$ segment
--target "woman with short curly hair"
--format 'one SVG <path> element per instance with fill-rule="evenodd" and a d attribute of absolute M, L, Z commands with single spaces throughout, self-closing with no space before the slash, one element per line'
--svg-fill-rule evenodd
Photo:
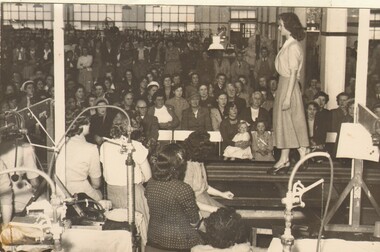
<path fill-rule="evenodd" d="M 195 131 L 190 134 L 188 138 L 184 142 L 184 147 L 188 156 L 187 157 L 187 169 L 184 181 L 191 186 L 195 193 L 197 203 L 203 217 L 208 217 L 211 212 L 215 212 L 219 208 L 224 206 L 209 196 L 211 195 L 218 196 L 227 199 L 232 199 L 234 195 L 230 191 L 222 192 L 208 185 L 206 171 L 203 163 L 210 154 L 214 147 L 210 141 L 210 134 L 206 131 Z"/>

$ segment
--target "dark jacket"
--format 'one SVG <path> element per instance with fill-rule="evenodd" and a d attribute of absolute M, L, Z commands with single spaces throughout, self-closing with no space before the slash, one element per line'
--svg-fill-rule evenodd
<path fill-rule="evenodd" d="M 255 131 L 256 129 L 256 123 L 258 120 L 267 122 L 266 123 L 266 127 L 268 131 L 269 130 L 271 129 L 271 120 L 270 113 L 265 109 L 261 107 L 259 109 L 258 118 L 257 116 L 256 121 L 254 121 L 252 120 L 251 107 L 244 109 L 243 111 L 240 115 L 241 119 L 245 120 L 246 121 L 251 125 L 250 127 L 251 131 Z"/>
<path fill-rule="evenodd" d="M 158 140 L 159 132 L 158 134 L 159 128 L 159 126 L 157 117 L 150 115 L 146 114 L 148 115 L 145 115 L 141 122 L 144 132 L 146 138 L 149 139 L 154 138 L 152 139 Z"/>
<path fill-rule="evenodd" d="M 197 112 L 197 118 L 193 112 L 191 107 L 189 107 L 182 112 L 181 129 L 186 130 L 198 131 L 201 130 L 206 131 L 210 131 L 212 130 L 212 126 L 209 111 L 207 108 L 199 107 L 198 114 Z"/>

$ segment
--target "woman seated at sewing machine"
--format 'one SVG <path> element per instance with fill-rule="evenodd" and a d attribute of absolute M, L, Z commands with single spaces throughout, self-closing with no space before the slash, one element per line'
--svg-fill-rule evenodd
<path fill-rule="evenodd" d="M 78 119 L 67 133 L 69 139 L 66 144 L 66 176 L 67 188 L 71 194 L 82 192 L 86 193 L 88 196 L 97 201 L 102 200 L 102 194 L 99 189 L 101 184 L 101 171 L 97 145 L 86 142 L 85 136 L 89 134 L 90 120 L 89 116 L 80 116 Z M 68 127 L 79 113 L 79 111 L 66 116 L 66 123 Z M 90 183 L 88 179 L 88 178 L 90 178 Z"/>

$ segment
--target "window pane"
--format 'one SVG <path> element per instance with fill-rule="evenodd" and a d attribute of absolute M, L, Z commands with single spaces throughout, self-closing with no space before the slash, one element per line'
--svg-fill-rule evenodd
<path fill-rule="evenodd" d="M 113 20 L 118 21 L 122 21 L 122 13 L 115 13 L 115 19 Z"/>
<path fill-rule="evenodd" d="M 115 10 L 114 5 L 107 5 L 107 12 L 114 12 Z"/>
<path fill-rule="evenodd" d="M 76 12 L 75 14 L 74 12 L 74 20 L 81 20 L 81 13 L 80 12 Z"/>
<path fill-rule="evenodd" d="M 178 13 L 178 6 L 171 6 L 171 12 L 174 13 Z"/>
<path fill-rule="evenodd" d="M 154 11 L 153 10 L 153 6 L 147 6 L 145 7 L 146 13 Z M 152 25 L 152 27 L 153 27 L 153 26 Z"/>
<path fill-rule="evenodd" d="M 161 8 L 163 13 L 169 13 L 170 11 L 170 6 L 162 6 L 162 8 Z"/>
<path fill-rule="evenodd" d="M 194 16 L 196 15 L 192 14 L 188 14 L 187 17 L 187 22 L 194 22 Z"/>
<path fill-rule="evenodd" d="M 83 9 L 81 9 L 81 5 L 79 4 L 74 4 L 74 12 L 79 12 Z"/>
<path fill-rule="evenodd" d="M 4 12 L 11 10 L 10 9 L 10 5 L 6 3 L 5 4 L 4 2 L 3 7 Z"/>
<path fill-rule="evenodd" d="M 21 4 L 23 5 L 19 6 L 19 10 L 22 11 L 26 11 L 27 10 L 26 5 L 27 4 Z"/>
<path fill-rule="evenodd" d="M 121 22 L 117 22 L 116 21 L 115 26 L 122 29 L 123 27 L 123 23 Z"/>
<path fill-rule="evenodd" d="M 161 13 L 161 8 L 156 6 L 153 7 L 153 12 L 156 13 Z"/>
<path fill-rule="evenodd" d="M 82 20 L 89 20 L 89 13 L 82 12 Z"/>
<path fill-rule="evenodd" d="M 4 12 L 3 16 L 4 14 L 4 19 L 6 20 L 10 19 L 10 13 L 8 12 Z"/>
<path fill-rule="evenodd" d="M 43 6 L 45 7 L 43 8 L 45 12 L 46 11 L 52 11 L 52 5 L 50 4 L 44 4 Z"/>
<path fill-rule="evenodd" d="M 105 4 L 101 4 L 99 5 L 98 6 L 98 10 L 101 12 L 106 12 L 106 5 Z"/>
<path fill-rule="evenodd" d="M 19 18 L 23 20 L 26 20 L 26 16 L 27 16 L 26 12 L 20 12 L 20 17 Z"/>
<path fill-rule="evenodd" d="M 34 11 L 34 7 L 32 6 L 35 4 L 25 4 L 27 12 L 28 11 Z"/>
<path fill-rule="evenodd" d="M 232 10 L 231 13 L 231 18 L 234 19 L 238 19 L 239 18 L 238 11 L 234 10 Z"/>
<path fill-rule="evenodd" d="M 162 29 L 166 29 L 166 30 L 170 28 L 170 27 L 169 23 L 162 23 Z"/>
<path fill-rule="evenodd" d="M 91 4 L 90 7 L 90 12 L 97 12 L 98 10 L 98 6 L 94 4 Z"/>
<path fill-rule="evenodd" d="M 146 23 L 145 25 L 145 29 L 149 31 L 153 31 L 153 23 Z"/>
<path fill-rule="evenodd" d="M 44 12 L 44 19 L 51 20 L 52 18 L 52 13 L 50 12 Z"/>
<path fill-rule="evenodd" d="M 105 12 L 101 12 L 98 14 L 99 20 L 105 20 L 106 16 L 106 13 Z"/>
<path fill-rule="evenodd" d="M 74 27 L 77 29 L 81 29 L 82 27 L 81 26 L 81 22 L 77 21 L 75 22 L 74 23 Z"/>
<path fill-rule="evenodd" d="M 179 14 L 179 21 L 182 22 L 186 22 L 187 18 L 187 14 Z"/>
<path fill-rule="evenodd" d="M 256 18 L 256 11 L 248 11 L 248 18 Z"/>
<path fill-rule="evenodd" d="M 146 16 L 146 21 L 153 21 L 153 14 L 151 14 L 147 13 Z"/>
<path fill-rule="evenodd" d="M 241 19 L 245 18 L 244 19 L 248 18 L 248 14 L 247 11 L 240 11 L 239 14 L 239 18 L 243 18 Z"/>
<path fill-rule="evenodd" d="M 82 5 L 82 7 L 81 11 L 84 12 L 88 12 L 89 10 L 89 5 Z"/>
<path fill-rule="evenodd" d="M 179 13 L 186 13 L 186 6 L 179 6 Z"/>
<path fill-rule="evenodd" d="M 18 6 L 17 6 L 14 4 L 12 4 L 11 7 L 11 11 L 18 11 L 19 10 Z"/>
<path fill-rule="evenodd" d="M 195 13 L 195 7 L 193 6 L 188 6 L 187 8 L 187 12 L 190 13 Z"/>
<path fill-rule="evenodd" d="M 169 22 L 170 21 L 170 17 L 169 13 L 163 13 L 162 16 L 162 21 L 165 22 Z"/>
<path fill-rule="evenodd" d="M 171 13 L 170 16 L 170 21 L 173 22 L 178 22 L 178 13 Z"/>
<path fill-rule="evenodd" d="M 115 10 L 113 10 L 117 13 L 121 12 L 120 13 L 123 11 L 122 10 L 122 5 L 114 5 Z"/>
<path fill-rule="evenodd" d="M 185 24 L 179 24 L 179 31 L 183 32 L 184 30 L 185 32 Z"/>
<path fill-rule="evenodd" d="M 161 21 L 161 14 L 156 13 L 155 12 L 153 21 Z"/>
<path fill-rule="evenodd" d="M 157 23 L 154 23 L 153 28 L 154 31 L 159 30 L 160 32 L 161 28 L 161 25 Z"/>
<path fill-rule="evenodd" d="M 30 20 L 34 20 L 35 18 L 35 13 L 33 12 L 27 12 L 27 19 Z"/>
<path fill-rule="evenodd" d="M 179 27 L 178 23 L 174 23 L 170 25 L 170 30 L 173 31 L 174 30 L 178 30 L 179 28 Z"/>

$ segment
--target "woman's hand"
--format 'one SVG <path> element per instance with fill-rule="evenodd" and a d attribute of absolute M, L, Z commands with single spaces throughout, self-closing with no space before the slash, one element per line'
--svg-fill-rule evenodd
<path fill-rule="evenodd" d="M 290 99 L 285 98 L 285 99 L 282 105 L 282 110 L 284 111 L 290 109 Z"/>
<path fill-rule="evenodd" d="M 227 199 L 231 199 L 229 200 L 233 199 L 234 195 L 232 192 L 228 191 L 224 192 L 222 192 L 220 196 L 223 198 Z"/>

